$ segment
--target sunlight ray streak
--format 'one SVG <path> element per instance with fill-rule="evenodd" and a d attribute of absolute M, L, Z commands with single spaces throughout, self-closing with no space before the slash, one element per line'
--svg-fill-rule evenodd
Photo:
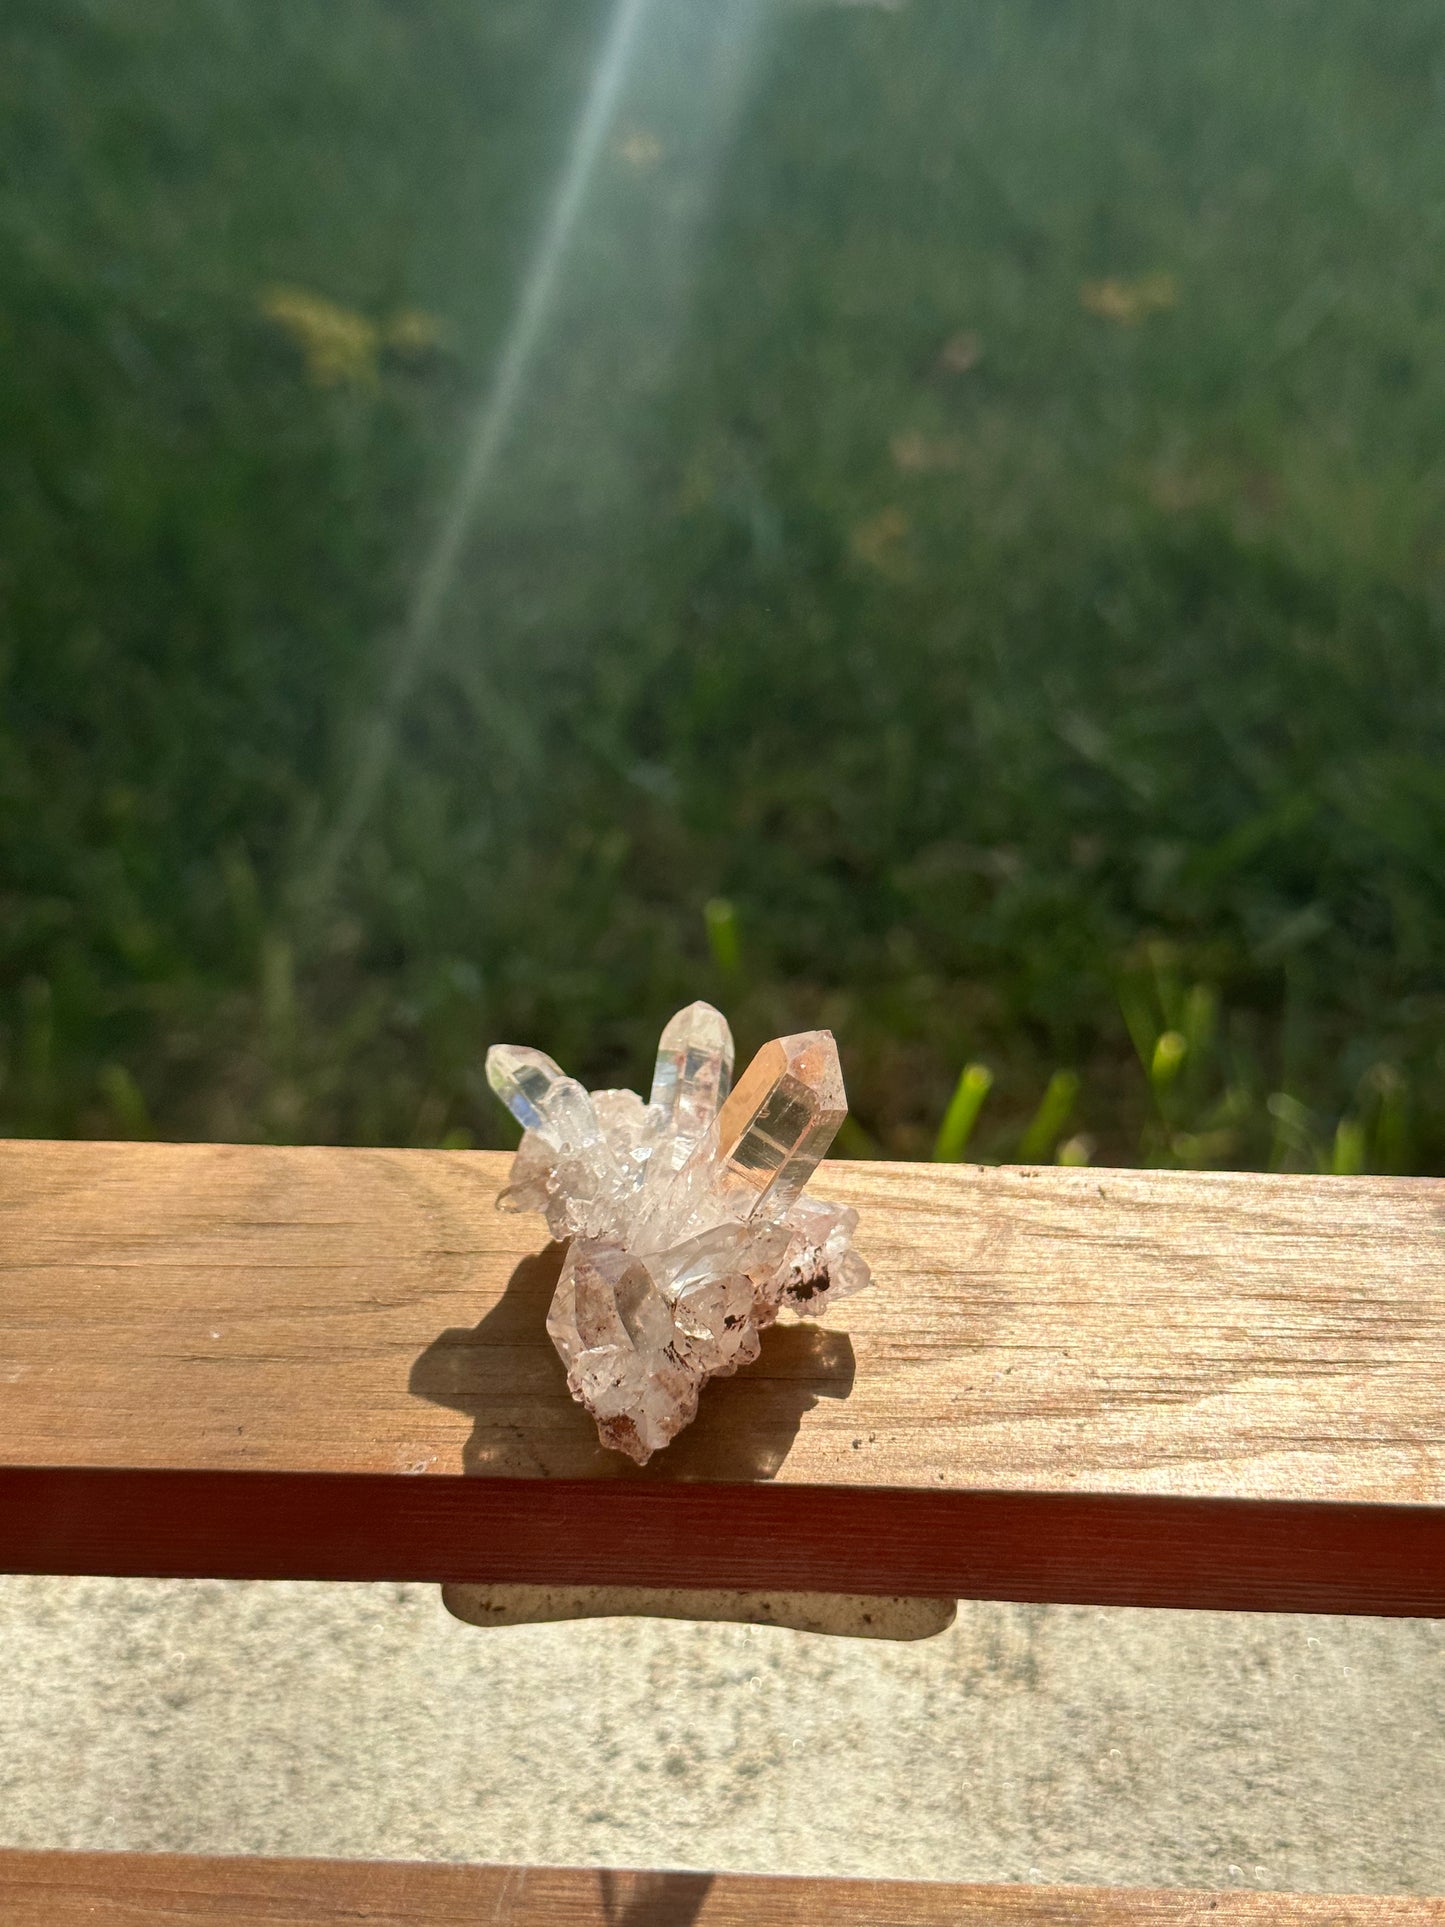
<path fill-rule="evenodd" d="M 358 743 L 352 777 L 299 897 L 311 915 L 329 900 L 340 868 L 369 815 L 385 779 L 394 748 L 396 720 L 431 645 L 477 511 L 492 480 L 538 350 L 570 244 L 638 47 L 640 29 L 655 0 L 617 0 L 573 134 L 568 153 L 520 290 L 493 373 L 476 410 L 463 461 L 404 618 L 385 691 Z"/>

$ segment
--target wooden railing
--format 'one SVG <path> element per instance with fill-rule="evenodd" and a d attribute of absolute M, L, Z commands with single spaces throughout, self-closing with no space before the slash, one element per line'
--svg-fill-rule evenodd
<path fill-rule="evenodd" d="M 808 1879 L 753 1876 L 223 1858 L 158 1855 L 0 1853 L 0 1918 L 10 1927 L 134 1927 L 158 1921 L 168 1927 L 419 1927 L 1442 1927 L 1445 1900 L 1015 1885 L 967 1886 L 944 1883 Z"/>
<path fill-rule="evenodd" d="M 878 1283 L 823 1323 L 774 1329 L 755 1367 L 706 1389 L 698 1422 L 644 1470 L 600 1449 L 588 1418 L 570 1400 L 542 1322 L 560 1261 L 539 1222 L 493 1209 L 509 1160 L 501 1154 L 253 1147 L 11 1143 L 0 1148 L 0 1570 L 36 1572 L 683 1586 L 1401 1614 L 1445 1612 L 1445 1181 L 828 1164 L 813 1188 L 861 1210 L 860 1244 Z M 856 1882 L 794 1904 L 782 1886 L 722 1880 L 709 1886 L 700 1921 L 1062 1919 L 1190 1920 L 1197 1896 L 1089 1897 L 1088 1890 L 889 1889 L 883 1914 Z M 657 1910 L 598 1912 L 594 1876 L 519 1873 L 511 1921 L 531 1921 L 521 1896 L 546 1891 L 552 1920 L 661 1922 Z M 1209 1896 L 1212 1919 L 1354 1919 L 1365 1902 L 1280 1900 Z M 416 1894 L 472 1879 L 490 1920 L 498 1871 L 339 1872 L 305 1881 L 411 1880 Z M 221 1912 L 199 1897 L 183 1920 L 352 1918 L 350 1913 Z M 49 1877 L 34 1858 L 9 1856 L 0 1868 L 0 1896 Z M 186 1876 L 197 1892 L 262 1874 L 216 1862 Z M 1370 1917 L 1438 1919 L 1403 1900 Z M 373 1919 L 451 1919 L 441 1898 L 434 1913 L 375 1912 Z M 40 1920 L 32 1894 L 0 1917 Z M 137 1860 L 123 1880 L 169 1878 Z"/>
<path fill-rule="evenodd" d="M 825 1166 L 816 1189 L 856 1205 L 878 1285 L 821 1323 L 773 1330 L 756 1367 L 707 1388 L 697 1424 L 642 1471 L 598 1446 L 589 1420 L 570 1400 L 542 1322 L 559 1261 L 538 1221 L 495 1212 L 502 1154 L 248 1147 L 13 1143 L 0 1148 L 0 1566 L 29 1571 L 783 1587 L 1072 1601 L 1428 1614 L 1445 1608 L 1445 1182 L 852 1164 Z"/>

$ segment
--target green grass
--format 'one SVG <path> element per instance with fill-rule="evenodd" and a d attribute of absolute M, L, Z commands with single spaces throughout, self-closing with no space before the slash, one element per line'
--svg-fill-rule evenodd
<path fill-rule="evenodd" d="M 914 0 L 897 12 L 771 1 L 729 94 L 660 13 L 607 155 L 499 483 L 483 504 L 433 645 L 399 707 L 387 699 L 397 639 L 583 94 L 605 12 L 553 0 L 11 0 L 0 41 L 0 1130 L 498 1144 L 509 1130 L 478 1075 L 493 1038 L 541 1043 L 595 1082 L 638 1081 L 664 1016 L 698 993 L 725 1001 L 744 1045 L 816 1022 L 838 1032 L 854 1108 L 849 1152 L 1445 1172 L 1445 15 L 1422 0 L 1232 0 L 1181 12 L 1129 0 Z M 437 318 L 437 347 L 378 347 L 373 371 L 326 386 L 262 304 L 275 286 L 309 291 L 382 327 L 409 309 Z M 376 798 L 332 875 L 321 861 L 381 717 L 391 751 Z M 963 1068 L 976 1063 L 994 1083 L 939 1139 Z"/>

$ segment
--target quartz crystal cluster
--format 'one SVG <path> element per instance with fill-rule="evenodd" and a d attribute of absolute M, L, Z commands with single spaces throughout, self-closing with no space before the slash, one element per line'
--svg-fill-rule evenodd
<path fill-rule="evenodd" d="M 810 1317 L 869 1283 L 869 1270 L 850 1244 L 857 1212 L 803 1196 L 804 1188 L 847 1113 L 835 1039 L 821 1030 L 768 1042 L 732 1087 L 733 1039 L 723 1016 L 700 1001 L 677 1013 L 662 1033 L 649 1102 L 630 1090 L 587 1091 L 539 1050 L 495 1045 L 486 1058 L 489 1083 L 526 1130 L 499 1208 L 543 1212 L 554 1237 L 569 1243 L 547 1324 L 575 1397 L 595 1417 L 603 1443 L 643 1463 L 693 1420 L 703 1384 L 758 1357 L 761 1333 L 784 1310 Z"/>

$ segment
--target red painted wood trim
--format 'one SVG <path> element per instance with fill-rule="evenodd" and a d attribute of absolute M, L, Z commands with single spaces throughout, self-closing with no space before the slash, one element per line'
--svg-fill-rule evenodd
<path fill-rule="evenodd" d="M 36 1468 L 0 1470 L 0 1571 L 140 1576 L 518 1582 L 847 1591 L 1072 1603 L 1433 1616 L 1445 1613 L 1445 1508 L 1200 1499 L 1147 1495 L 1056 1494 L 708 1484 Z"/>

